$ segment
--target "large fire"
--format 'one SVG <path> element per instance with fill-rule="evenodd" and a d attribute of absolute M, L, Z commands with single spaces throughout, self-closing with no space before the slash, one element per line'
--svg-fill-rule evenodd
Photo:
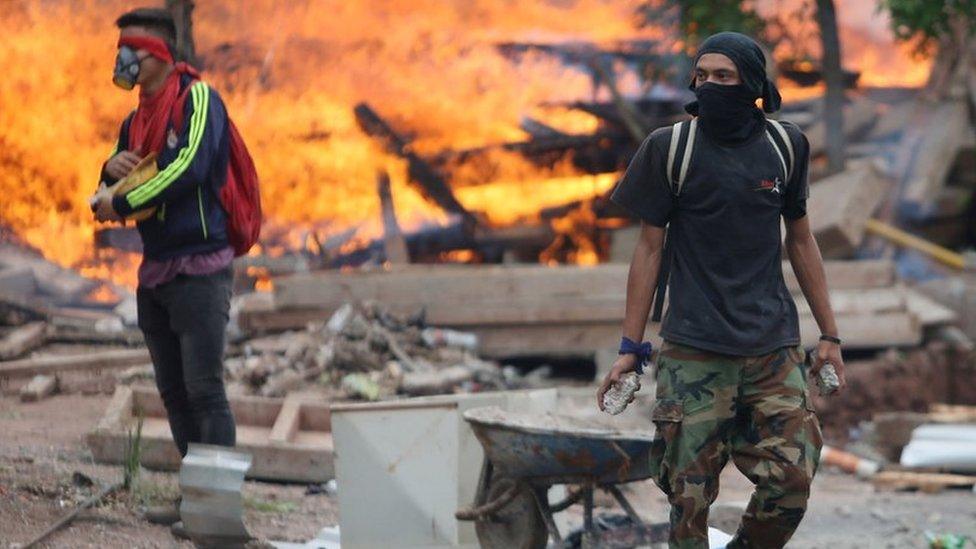
<path fill-rule="evenodd" d="M 382 234 L 375 180 L 378 170 L 389 172 L 400 225 L 406 229 L 446 222 L 446 216 L 423 199 L 407 181 L 405 162 L 385 151 L 358 128 L 352 107 L 365 100 L 409 139 L 411 150 L 424 155 L 528 138 L 518 125 L 526 115 L 569 133 L 591 133 L 599 123 L 591 115 L 547 105 L 594 98 L 593 78 L 585 71 L 546 54 L 529 52 L 514 61 L 496 48 L 502 42 L 611 44 L 623 39 L 669 40 L 669 29 L 635 28 L 634 3 L 624 0 L 549 0 L 534 2 L 483 0 L 374 0 L 355 2 L 307 0 L 301 2 L 212 0 L 198 3 L 193 19 L 197 50 L 207 65 L 207 78 L 219 90 L 250 147 L 261 175 L 266 213 L 272 226 L 315 226 L 325 237 L 357 225 L 360 240 Z M 6 0 L 0 19 L 5 48 L 0 49 L 0 165 L 0 222 L 52 260 L 132 287 L 137 258 L 117 251 L 94 251 L 93 235 L 97 227 L 86 204 L 101 163 L 112 148 L 120 120 L 135 104 L 137 95 L 114 89 L 110 77 L 115 38 L 114 17 L 139 3 L 128 0 Z M 462 204 L 500 226 L 532 219 L 541 208 L 588 199 L 612 187 L 617 174 L 584 175 L 567 160 L 542 168 L 512 153 L 498 151 L 488 181 L 484 173 L 460 171 L 450 176 Z M 873 14 L 863 15 L 858 0 L 839 1 L 846 65 L 862 72 L 862 85 L 918 85 L 925 79 L 928 64 L 909 59 L 905 49 L 894 50 Z M 637 92 L 636 79 L 624 77 L 619 82 L 630 92 Z M 580 261 L 593 262 L 595 255 L 581 248 Z M 868 20 L 870 33 L 853 22 Z"/>

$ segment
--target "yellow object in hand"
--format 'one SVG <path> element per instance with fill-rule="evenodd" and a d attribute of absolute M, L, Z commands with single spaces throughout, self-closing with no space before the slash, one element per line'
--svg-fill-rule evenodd
<path fill-rule="evenodd" d="M 158 169 L 156 161 L 157 157 L 156 153 L 150 153 L 137 164 L 128 175 L 120 180 L 112 187 L 113 195 L 123 195 L 137 188 L 151 179 L 158 173 Z M 131 213 L 126 219 L 138 222 L 147 219 L 155 213 L 156 207 L 154 206 Z"/>

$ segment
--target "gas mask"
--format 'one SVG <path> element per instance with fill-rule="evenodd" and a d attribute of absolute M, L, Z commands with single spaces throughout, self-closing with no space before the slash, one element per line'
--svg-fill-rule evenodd
<path fill-rule="evenodd" d="M 136 51 L 128 46 L 121 46 L 118 51 L 115 63 L 113 78 L 113 83 L 124 90 L 132 90 L 136 85 L 140 71 L 140 66 L 141 60 Z"/>

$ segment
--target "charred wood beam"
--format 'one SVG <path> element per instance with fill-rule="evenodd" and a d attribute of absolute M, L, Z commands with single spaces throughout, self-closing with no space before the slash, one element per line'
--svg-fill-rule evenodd
<path fill-rule="evenodd" d="M 462 220 L 442 227 L 428 227 L 403 235 L 405 240 L 409 256 L 413 258 L 436 255 L 442 252 L 460 249 L 470 249 L 476 245 L 471 231 Z M 330 267 L 358 266 L 364 264 L 374 262 L 380 263 L 385 260 L 385 243 L 383 239 L 376 239 L 363 247 L 349 253 L 334 257 L 329 263 Z"/>
<path fill-rule="evenodd" d="M 570 135 L 531 117 L 523 116 L 520 122 L 520 128 L 527 133 L 534 139 L 545 138 L 557 138 L 570 136 Z"/>
<path fill-rule="evenodd" d="M 779 67 L 780 74 L 784 77 L 802 87 L 811 87 L 816 85 L 823 81 L 823 73 L 821 69 L 817 68 L 802 68 L 793 64 L 781 64 Z M 846 89 L 856 89 L 861 73 L 858 71 L 842 70 L 843 84 Z"/>
<path fill-rule="evenodd" d="M 535 256 L 551 242 L 555 235 L 548 224 L 518 226 L 494 229 L 479 227 L 473 233 L 465 227 L 461 221 L 446 226 L 426 228 L 405 234 L 404 237 L 409 254 L 414 262 L 435 261 L 442 253 L 457 250 L 475 250 L 483 256 L 486 262 L 495 262 L 500 261 L 504 252 L 511 249 L 526 252 Z M 383 239 L 377 239 L 362 248 L 344 255 L 336 257 L 330 262 L 329 267 L 336 268 L 347 266 L 357 266 L 372 262 L 381 262 L 385 260 L 385 251 Z"/>
<path fill-rule="evenodd" d="M 143 249 L 141 238 L 136 228 L 131 227 L 108 227 L 96 229 L 94 233 L 94 245 L 96 249 L 114 249 L 126 252 L 135 253 L 142 253 Z"/>
<path fill-rule="evenodd" d="M 639 98 L 631 102 L 652 127 L 659 127 L 667 124 L 677 117 L 686 116 L 683 107 L 685 100 L 679 99 Z M 579 101 L 566 104 L 563 106 L 583 111 L 612 124 L 623 127 L 624 122 L 614 102 L 585 102 Z"/>
<path fill-rule="evenodd" d="M 555 153 L 561 155 L 570 150 L 580 151 L 593 148 L 609 149 L 616 148 L 628 138 L 620 132 L 616 131 L 601 131 L 588 135 L 565 135 L 546 137 L 539 137 L 526 141 L 503 143 L 465 149 L 443 151 L 430 159 L 431 163 L 437 166 L 465 162 L 491 153 L 500 150 L 517 153 L 530 158 Z"/>
<path fill-rule="evenodd" d="M 407 140 L 401 136 L 373 109 L 367 103 L 360 103 L 354 109 L 355 116 L 360 127 L 366 134 L 382 142 L 386 150 L 403 158 L 408 161 L 408 175 L 411 181 L 418 185 L 423 195 L 447 212 L 460 215 L 473 224 L 475 219 L 470 212 L 457 200 L 444 177 L 439 174 L 425 161 L 409 149 Z"/>
<path fill-rule="evenodd" d="M 635 63 L 658 63 L 664 57 L 660 54 L 651 52 L 655 45 L 654 41 L 636 41 L 609 48 L 603 48 L 591 43 L 551 44 L 539 43 L 507 42 L 495 44 L 499 52 L 510 59 L 519 60 L 525 53 L 542 53 L 556 57 L 565 63 L 587 64 L 595 56 L 609 57 Z"/>

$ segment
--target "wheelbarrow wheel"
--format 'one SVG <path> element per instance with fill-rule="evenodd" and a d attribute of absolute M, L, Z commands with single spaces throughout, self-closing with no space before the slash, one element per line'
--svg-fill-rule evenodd
<path fill-rule="evenodd" d="M 529 489 L 522 487 L 508 504 L 484 519 L 475 521 L 476 533 L 482 549 L 544 549 L 548 542 L 548 531 L 542 516 Z M 490 502 L 502 497 L 514 481 L 507 479 L 501 479 L 491 484 L 486 501 Z"/>

